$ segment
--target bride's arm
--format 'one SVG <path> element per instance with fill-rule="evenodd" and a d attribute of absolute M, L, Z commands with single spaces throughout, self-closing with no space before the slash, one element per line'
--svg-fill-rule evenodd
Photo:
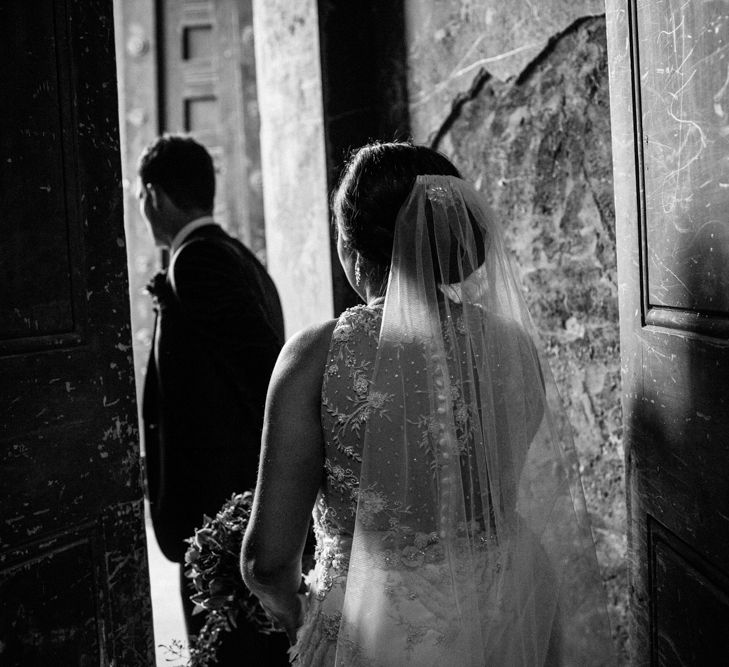
<path fill-rule="evenodd" d="M 283 625 L 292 641 L 302 620 L 302 601 L 299 596 L 301 581 L 301 558 L 306 539 L 311 513 L 322 478 L 324 450 L 320 419 L 322 377 L 335 320 L 305 330 L 292 337 L 282 350 L 272 374 L 267 398 L 257 484 L 251 517 L 243 542 L 241 557 L 241 571 L 246 584 L 269 612 Z"/>

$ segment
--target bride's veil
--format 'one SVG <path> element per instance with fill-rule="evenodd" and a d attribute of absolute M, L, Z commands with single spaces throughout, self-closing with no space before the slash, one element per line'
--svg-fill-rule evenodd
<path fill-rule="evenodd" d="M 547 364 L 541 361 L 536 334 L 502 242 L 499 226 L 478 192 L 464 181 L 452 176 L 420 176 L 398 215 L 378 349 L 368 400 L 372 408 L 366 421 L 359 495 L 347 585 L 337 644 L 337 665 L 571 665 L 615 664 L 607 615 L 570 429 Z"/>

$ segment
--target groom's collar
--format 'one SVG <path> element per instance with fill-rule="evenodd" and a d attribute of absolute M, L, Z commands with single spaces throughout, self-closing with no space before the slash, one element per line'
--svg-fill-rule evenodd
<path fill-rule="evenodd" d="M 204 216 L 191 221 L 181 228 L 172 241 L 169 251 L 171 256 L 176 252 L 191 233 L 200 227 L 212 224 L 216 224 L 212 216 Z"/>

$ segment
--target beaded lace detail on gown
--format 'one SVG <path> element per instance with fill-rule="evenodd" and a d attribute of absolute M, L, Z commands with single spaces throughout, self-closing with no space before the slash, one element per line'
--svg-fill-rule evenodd
<path fill-rule="evenodd" d="M 384 398 L 369 393 L 382 316 L 382 305 L 354 307 L 344 312 L 335 326 L 323 378 L 321 420 L 325 443 L 325 483 L 318 496 L 313 513 L 316 542 L 316 567 L 305 577 L 310 590 L 307 615 L 291 653 L 295 656 L 294 665 L 334 665 L 358 496 L 362 442 L 365 422 L 373 413 L 382 414 L 386 407 Z"/>
<path fill-rule="evenodd" d="M 309 590 L 307 615 L 291 653 L 295 665 L 332 666 L 335 662 L 358 499 L 360 513 L 370 511 L 373 517 L 392 510 L 394 516 L 402 508 L 389 508 L 387 499 L 374 488 L 359 490 L 362 444 L 368 420 L 387 420 L 392 395 L 370 391 L 382 316 L 382 305 L 353 307 L 343 313 L 334 329 L 323 380 L 321 420 L 325 443 L 325 483 L 318 496 L 313 513 L 317 544 L 315 568 L 305 577 Z M 410 664 L 421 664 L 421 652 L 448 640 L 448 621 L 437 595 L 438 582 L 447 574 L 442 571 L 442 549 L 437 533 L 420 531 L 393 518 L 390 522 L 393 547 L 378 555 L 373 567 L 387 579 L 385 589 L 389 597 L 394 638 L 401 644 L 397 651 Z M 464 536 L 468 530 L 478 532 L 483 557 L 483 591 L 489 590 L 488 572 L 499 571 L 499 550 L 487 520 L 480 519 L 479 525 L 463 527 Z M 452 407 L 458 426 L 459 449 L 465 454 L 467 448 L 469 419 L 463 400 L 463 389 L 454 385 L 451 397 Z M 421 428 L 423 455 L 428 460 L 428 443 L 433 427 L 427 417 L 414 415 L 413 420 Z M 356 644 L 347 645 L 348 665 L 375 665 L 361 655 Z M 381 447 L 394 446 L 395 433 Z M 449 365 L 455 363 L 450 354 Z"/>
<path fill-rule="evenodd" d="M 335 326 L 323 378 L 321 421 L 325 447 L 323 484 L 313 510 L 317 540 L 316 568 L 310 573 L 307 612 L 291 654 L 297 664 L 342 667 L 416 665 L 420 667 L 506 665 L 518 667 L 613 664 L 610 631 L 571 430 L 503 243 L 499 224 L 476 189 L 453 176 L 419 176 L 397 216 L 385 305 L 361 306 L 345 311 Z"/>

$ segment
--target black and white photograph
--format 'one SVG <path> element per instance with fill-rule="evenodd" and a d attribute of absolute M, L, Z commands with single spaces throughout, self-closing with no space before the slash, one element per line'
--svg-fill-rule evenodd
<path fill-rule="evenodd" d="M 729 0 L 0 0 L 0 667 L 719 667 L 729 664 Z"/>

